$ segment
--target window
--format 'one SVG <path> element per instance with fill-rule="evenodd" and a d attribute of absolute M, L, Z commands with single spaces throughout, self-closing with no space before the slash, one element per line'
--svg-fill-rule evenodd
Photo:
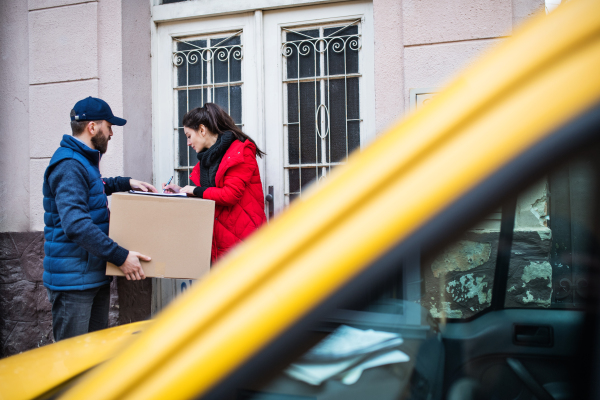
<path fill-rule="evenodd" d="M 194 150 L 186 144 L 187 140 L 181 123 L 185 114 L 192 109 L 203 106 L 206 102 L 213 102 L 219 105 L 231 116 L 238 126 L 243 127 L 242 118 L 242 60 L 243 56 L 242 31 L 232 33 L 224 33 L 207 36 L 180 38 L 174 38 L 173 42 L 174 92 L 175 97 L 174 101 L 177 131 L 177 164 L 175 169 L 177 177 L 177 184 L 181 186 L 193 184 L 188 177 L 192 169 L 198 161 Z"/>
<path fill-rule="evenodd" d="M 594 244 L 594 206 L 597 200 L 594 185 L 596 178 L 594 154 L 587 154 L 551 172 L 548 176 L 521 193 L 517 210 L 513 240 L 505 307 L 540 308 L 582 308 L 588 295 L 588 275 L 590 268 L 590 257 Z"/>
<path fill-rule="evenodd" d="M 517 199 L 504 308 L 581 308 L 588 295 L 589 254 L 593 251 L 594 236 L 595 172 L 594 155 L 590 153 L 554 170 L 548 175 L 520 192 Z M 425 286 L 422 303 L 435 318 L 472 318 L 491 305 L 493 280 L 498 250 L 499 226 L 492 226 L 488 217 L 443 251 L 431 261 L 426 261 L 422 267 Z"/>
<path fill-rule="evenodd" d="M 336 24 L 297 29 L 282 28 L 283 83 L 284 93 L 284 127 L 285 145 L 287 149 L 285 166 L 287 183 L 285 193 L 288 202 L 300 195 L 307 184 L 325 177 L 332 167 L 344 162 L 350 152 L 360 147 L 361 120 L 360 115 L 360 86 L 359 55 L 361 47 L 360 20 L 346 24 Z"/>
<path fill-rule="evenodd" d="M 487 395 L 480 398 L 531 398 L 532 385 L 523 378 L 523 371 L 535 371 L 535 383 L 555 399 L 559 393 L 572 394 L 575 389 L 570 386 L 569 363 L 563 358 L 577 353 L 576 345 L 569 338 L 580 334 L 583 313 L 572 309 L 585 304 L 587 283 L 595 247 L 596 217 L 597 153 L 590 152 L 521 191 L 515 206 L 507 207 L 505 217 L 515 221 L 511 244 L 506 235 L 512 230 L 485 229 L 480 221 L 437 254 L 422 254 L 402 259 L 395 276 L 388 275 L 383 286 L 369 288 L 371 292 L 352 290 L 352 300 L 329 314 L 304 334 L 310 347 L 268 378 L 248 383 L 237 389 L 235 398 L 248 400 L 344 398 L 361 399 L 425 399 L 438 398 L 463 399 L 473 387 Z M 502 287 L 507 288 L 504 305 L 492 305 L 492 294 Z M 511 245 L 510 258 L 504 265 L 497 253 L 508 249 L 507 242 Z M 508 269 L 507 277 L 496 274 L 496 268 Z M 540 312 L 540 308 L 571 308 Z"/>

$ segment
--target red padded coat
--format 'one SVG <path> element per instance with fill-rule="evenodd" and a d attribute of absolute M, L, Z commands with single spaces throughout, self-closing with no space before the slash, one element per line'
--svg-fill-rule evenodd
<path fill-rule="evenodd" d="M 211 257 L 213 263 L 216 261 L 235 245 L 240 242 L 266 222 L 266 216 L 264 210 L 264 196 L 256 156 L 256 146 L 249 139 L 244 142 L 235 139 L 224 155 L 217 171 L 215 181 L 216 187 L 210 187 L 204 191 L 203 198 L 215 201 L 215 216 Z M 200 187 L 200 163 L 197 163 L 189 177 L 196 185 Z"/>

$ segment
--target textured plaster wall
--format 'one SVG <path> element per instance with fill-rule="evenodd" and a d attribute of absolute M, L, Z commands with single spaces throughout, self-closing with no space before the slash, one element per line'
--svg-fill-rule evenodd
<path fill-rule="evenodd" d="M 512 0 L 513 29 L 518 28 L 525 21 L 535 15 L 543 12 L 545 5 L 545 0 Z"/>
<path fill-rule="evenodd" d="M 44 172 L 51 156 L 59 144 L 62 135 L 71 133 L 69 123 L 69 113 L 76 101 L 88 96 L 101 97 L 109 103 L 115 115 L 123 116 L 123 97 L 121 0 L 84 1 L 54 0 L 30 0 L 29 5 L 28 22 L 29 46 L 29 143 L 29 193 L 29 203 L 30 229 L 36 231 L 43 230 L 42 184 Z M 123 128 L 113 127 L 114 135 L 109 145 L 109 149 L 101 162 L 101 170 L 104 176 L 123 175 Z"/>
<path fill-rule="evenodd" d="M 36 85 L 30 87 L 30 106 L 32 110 L 40 110 L 43 114 L 43 118 L 31 117 L 30 122 L 30 154 L 33 159 L 50 158 L 58 146 L 63 135 L 71 133 L 69 114 L 74 104 L 88 93 L 98 93 L 98 79 Z M 54 129 L 47 129 L 49 125 Z"/>
<path fill-rule="evenodd" d="M 118 116 L 123 116 L 123 86 L 122 63 L 122 44 L 121 0 L 100 0 L 98 4 L 98 21 L 97 25 L 98 37 L 98 65 L 99 77 L 98 96 L 108 102 L 114 114 Z M 102 175 L 110 177 L 123 175 L 123 127 L 113 126 L 113 136 L 109 144 L 108 151 L 102 159 L 101 168 Z"/>
<path fill-rule="evenodd" d="M 69 113 L 76 100 L 89 96 L 98 96 L 98 32 L 97 28 L 98 12 L 98 2 L 91 2 L 76 4 L 66 1 L 30 1 L 28 17 L 29 41 L 29 79 L 30 111 L 29 115 L 30 167 L 30 229 L 34 231 L 42 231 L 44 226 L 43 219 L 42 190 L 43 174 L 51 156 L 58 145 L 63 134 L 70 134 Z M 50 121 L 56 124 L 49 130 L 42 121 Z"/>
<path fill-rule="evenodd" d="M 72 5 L 93 2 L 97 0 L 29 0 L 28 4 L 30 10 L 44 9 L 63 6 L 68 5 Z"/>
<path fill-rule="evenodd" d="M 29 98 L 28 85 L 28 40 L 27 3 L 21 0 L 1 0 L 0 5 L 0 73 L 0 208 L 0 232 L 25 231 L 29 230 L 29 158 L 28 121 Z"/>
<path fill-rule="evenodd" d="M 150 26 L 151 10 L 149 0 L 128 0 L 122 2 L 122 21 L 123 101 L 123 113 L 128 122 L 123 129 L 124 161 L 124 171 L 125 175 L 151 182 L 153 178 L 152 163 L 152 97 L 151 74 L 151 39 Z"/>
<path fill-rule="evenodd" d="M 95 27 L 97 19 L 97 3 L 87 3 L 71 6 L 29 11 L 29 48 L 30 52 L 29 65 L 30 84 L 39 84 L 87 79 L 97 77 L 98 73 L 97 54 L 97 31 Z"/>
<path fill-rule="evenodd" d="M 512 27 L 512 5 L 510 0 L 499 1 L 491 0 L 404 0 L 404 31 L 405 45 L 415 45 L 436 43 L 453 42 L 463 40 L 477 40 L 485 38 L 493 38 L 510 35 Z"/>
<path fill-rule="evenodd" d="M 378 133 L 408 110 L 410 89 L 439 87 L 443 87 L 446 82 L 485 51 L 501 42 L 504 38 L 511 35 L 514 27 L 536 13 L 543 12 L 544 0 L 401 0 L 374 0 L 375 50 L 375 76 L 376 128 Z"/>
<path fill-rule="evenodd" d="M 478 0 L 441 1 L 431 0 L 404 0 L 403 30 L 404 34 L 405 79 L 404 94 L 406 105 L 409 100 L 409 89 L 442 87 L 456 74 L 490 47 L 498 43 L 502 38 L 512 33 L 512 1 Z"/>
<path fill-rule="evenodd" d="M 404 86 L 403 65 L 403 51 L 402 8 L 403 1 L 397 0 L 373 0 L 375 50 L 375 97 L 376 119 L 376 132 L 380 132 L 402 115 L 404 108 L 404 98 L 398 93 L 403 93 Z"/>
<path fill-rule="evenodd" d="M 404 94 L 407 104 L 409 100 L 409 90 L 417 88 L 433 88 L 437 87 L 441 88 L 460 71 L 467 66 L 492 47 L 500 43 L 504 39 L 483 39 L 481 40 L 475 40 L 419 46 L 414 46 L 406 47 L 404 52 L 405 62 L 405 89 Z"/>

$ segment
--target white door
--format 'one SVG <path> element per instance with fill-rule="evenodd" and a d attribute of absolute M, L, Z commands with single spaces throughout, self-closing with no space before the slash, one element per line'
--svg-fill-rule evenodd
<path fill-rule="evenodd" d="M 375 136 L 373 28 L 372 2 L 352 2 L 264 12 L 265 108 L 266 168 L 263 177 L 267 193 L 272 189 L 275 213 L 280 211 L 301 194 L 309 184 L 316 184 L 327 176 L 332 168 L 345 162 L 349 153 L 362 147 Z"/>
<path fill-rule="evenodd" d="M 272 187 L 276 213 L 280 211 L 302 192 L 307 185 L 326 176 L 332 168 L 346 161 L 348 153 L 365 145 L 374 135 L 373 33 L 372 2 L 356 2 L 292 8 L 194 19 L 159 24 L 153 38 L 153 122 L 154 180 L 157 185 L 174 176 L 174 182 L 182 186 L 190 183 L 188 177 L 197 160 L 196 154 L 187 147 L 181 121 L 186 112 L 207 102 L 215 102 L 225 109 L 235 121 L 267 154 L 259 163 L 265 194 Z M 153 311 L 158 311 L 175 296 L 194 283 L 188 280 L 154 279 Z"/>
<path fill-rule="evenodd" d="M 261 140 L 258 128 L 258 117 L 256 96 L 259 91 L 256 77 L 257 69 L 255 63 L 257 51 L 254 13 L 245 13 L 232 16 L 215 17 L 162 24 L 158 26 L 153 45 L 154 65 L 153 105 L 154 179 L 156 185 L 167 181 L 173 175 L 173 182 L 181 186 L 190 184 L 189 175 L 197 162 L 196 153 L 186 146 L 186 139 L 183 133 L 182 120 L 185 113 L 194 108 L 203 106 L 207 102 L 213 102 L 221 106 L 247 134 L 256 140 Z M 188 279 L 154 279 L 153 284 L 153 312 L 160 310 L 177 295 L 188 289 L 194 282 Z"/>

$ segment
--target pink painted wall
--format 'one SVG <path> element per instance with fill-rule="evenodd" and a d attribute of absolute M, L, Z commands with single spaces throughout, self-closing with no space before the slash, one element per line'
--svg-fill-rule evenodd
<path fill-rule="evenodd" d="M 29 160 L 28 119 L 29 104 L 28 79 L 28 50 L 27 3 L 22 0 L 1 0 L 0 5 L 0 14 L 2 22 L 0 26 L 0 232 L 28 231 L 29 227 Z"/>
<path fill-rule="evenodd" d="M 152 103 L 151 70 L 151 21 L 151 8 L 148 0 L 127 0 L 122 2 L 122 21 L 123 103 L 124 118 L 129 121 L 123 129 L 124 151 L 124 174 L 149 182 L 153 181 L 152 144 Z"/>
<path fill-rule="evenodd" d="M 530 16 L 544 10 L 544 0 L 390 0 L 374 0 L 375 56 L 376 125 L 378 133 L 409 110 L 409 89 L 441 87 L 455 74 L 484 52 L 512 34 L 513 28 Z"/>
<path fill-rule="evenodd" d="M 70 134 L 69 113 L 76 101 L 88 96 L 101 97 L 109 103 L 115 115 L 123 116 L 121 25 L 121 0 L 106 0 L 86 2 L 70 0 L 30 0 L 28 13 L 29 57 L 29 144 L 29 180 L 30 230 L 43 230 L 42 184 L 44 171 L 63 134 Z M 109 149 L 102 162 L 101 169 L 105 176 L 123 175 L 123 128 L 114 126 Z"/>

